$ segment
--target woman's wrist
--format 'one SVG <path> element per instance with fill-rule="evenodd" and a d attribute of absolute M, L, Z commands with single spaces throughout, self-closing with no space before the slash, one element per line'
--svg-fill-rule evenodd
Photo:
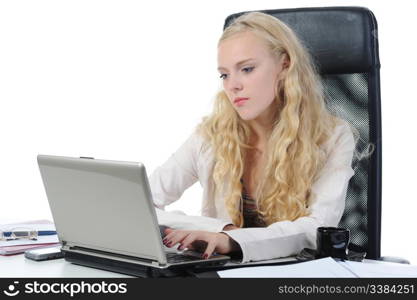
<path fill-rule="evenodd" d="M 229 253 L 234 252 L 241 252 L 241 248 L 239 244 L 227 234 L 223 232 L 221 232 L 219 233 L 224 235 L 228 238 L 229 248 L 230 249 Z"/>
<path fill-rule="evenodd" d="M 228 224 L 223 227 L 223 231 L 227 231 L 232 230 L 240 228 L 232 224 Z"/>

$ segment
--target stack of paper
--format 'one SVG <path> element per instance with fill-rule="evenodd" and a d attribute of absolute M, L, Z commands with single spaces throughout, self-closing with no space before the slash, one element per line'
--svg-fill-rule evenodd
<path fill-rule="evenodd" d="M 22 239 L 5 241 L 0 239 L 0 255 L 8 255 L 22 253 L 27 250 L 32 249 L 55 245 L 59 245 L 59 241 L 57 235 L 38 236 L 37 240 Z M 16 227 L 23 228 L 28 228 L 40 231 L 42 230 L 55 231 L 55 227 L 53 222 L 45 220 L 41 220 L 39 221 L 32 221 L 23 223 L 19 223 L 0 225 L 0 230 L 5 231 L 9 231 Z"/>

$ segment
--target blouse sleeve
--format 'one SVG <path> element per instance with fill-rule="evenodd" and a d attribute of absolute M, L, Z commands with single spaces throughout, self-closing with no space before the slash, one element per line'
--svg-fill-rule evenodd
<path fill-rule="evenodd" d="M 203 216 L 190 216 L 182 213 L 170 212 L 165 211 L 165 206 L 177 201 L 182 195 L 186 189 L 193 185 L 199 179 L 197 167 L 203 140 L 201 136 L 194 132 L 165 163 L 155 169 L 149 178 L 149 182 L 159 224 L 178 229 L 203 230 L 215 232 L 220 232 L 223 228 L 228 223 L 217 219 Z"/>
<path fill-rule="evenodd" d="M 316 231 L 319 226 L 337 226 L 343 214 L 345 205 L 345 199 L 350 178 L 353 176 L 354 172 L 351 166 L 352 158 L 355 145 L 352 132 L 346 123 L 336 127 L 334 135 L 336 139 L 332 150 L 329 155 L 328 159 L 318 176 L 312 187 L 312 191 L 315 195 L 311 205 L 311 213 L 309 216 L 301 217 L 293 221 L 280 221 L 272 224 L 264 228 L 245 228 L 228 231 L 221 231 L 227 234 L 239 244 L 242 250 L 242 262 L 254 261 L 289 256 L 297 254 L 304 248 L 316 248 Z"/>

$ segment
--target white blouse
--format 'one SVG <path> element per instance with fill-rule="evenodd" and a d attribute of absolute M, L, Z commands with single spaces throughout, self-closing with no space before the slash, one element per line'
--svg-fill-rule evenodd
<path fill-rule="evenodd" d="M 351 164 L 355 144 L 352 132 L 348 124 L 343 120 L 335 129 L 333 135 L 323 146 L 329 154 L 328 159 L 312 186 L 312 190 L 314 197 L 310 206 L 312 213 L 308 216 L 299 218 L 294 221 L 279 221 L 266 227 L 250 228 L 243 228 L 227 231 L 222 231 L 224 226 L 232 223 L 225 206 L 224 199 L 221 195 L 216 198 L 214 194 L 214 182 L 212 175 L 214 164 L 212 149 L 208 147 L 203 151 L 203 138 L 195 131 L 167 161 L 156 169 L 149 178 L 150 185 L 159 223 L 177 229 L 203 230 L 214 232 L 223 232 L 227 234 L 241 246 L 243 257 L 241 262 L 255 261 L 290 256 L 298 253 L 305 247 L 316 248 L 316 229 L 321 226 L 337 226 L 344 211 L 346 194 L 349 181 L 354 173 Z M 179 199 L 185 190 L 195 183 L 199 181 L 203 188 L 202 207 L 202 216 L 189 216 L 184 214 L 164 211 L 165 206 L 170 204 Z"/>

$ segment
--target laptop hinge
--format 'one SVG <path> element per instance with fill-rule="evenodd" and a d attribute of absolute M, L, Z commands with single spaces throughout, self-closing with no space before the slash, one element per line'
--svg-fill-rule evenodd
<path fill-rule="evenodd" d="M 72 246 L 72 245 L 67 243 L 66 241 L 62 241 L 62 246 L 60 247 L 64 250 L 69 250 Z"/>

